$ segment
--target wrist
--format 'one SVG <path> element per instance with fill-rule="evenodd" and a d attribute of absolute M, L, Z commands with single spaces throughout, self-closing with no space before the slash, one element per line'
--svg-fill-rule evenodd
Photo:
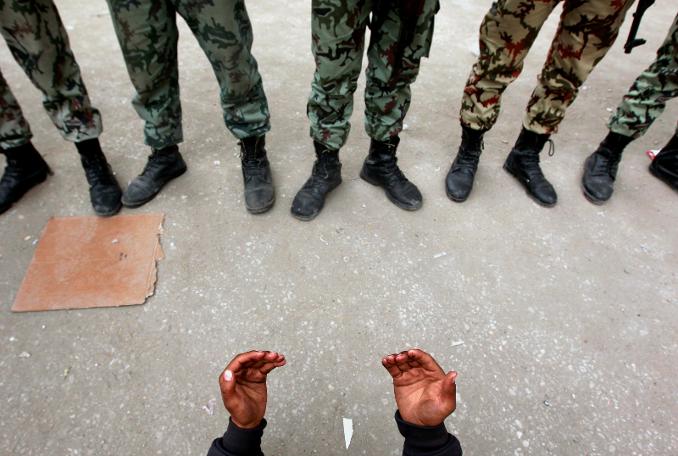
<path fill-rule="evenodd" d="M 260 419 L 256 421 L 244 422 L 239 421 L 235 417 L 231 416 L 230 421 L 238 428 L 244 430 L 250 430 L 258 428 L 261 424 L 263 420 L 264 419 Z"/>

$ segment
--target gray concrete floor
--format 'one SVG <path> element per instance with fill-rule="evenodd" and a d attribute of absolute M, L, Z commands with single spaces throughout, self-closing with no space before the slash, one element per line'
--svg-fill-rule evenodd
<path fill-rule="evenodd" d="M 219 371 L 234 353 L 255 347 L 285 352 L 290 364 L 271 377 L 265 451 L 273 455 L 399 454 L 401 442 L 392 418 L 395 407 L 388 377 L 379 364 L 380 355 L 419 345 L 435 354 L 445 368 L 459 370 L 459 409 L 447 422 L 469 455 L 669 455 L 678 453 L 678 260 L 678 199 L 673 191 L 649 175 L 643 150 L 661 147 L 674 131 L 678 108 L 674 103 L 644 138 L 634 143 L 625 156 L 612 202 L 599 208 L 584 200 L 579 185 L 582 162 L 606 133 L 605 121 L 633 79 L 650 62 L 675 13 L 665 0 L 652 9 L 641 31 L 650 43 L 629 57 L 622 53 L 622 38 L 590 78 L 555 139 L 558 153 L 543 164 L 562 201 L 552 210 L 537 207 L 500 167 L 519 129 L 521 116 L 557 22 L 552 16 L 529 57 L 524 74 L 506 93 L 502 118 L 488 137 L 475 191 L 467 204 L 454 204 L 445 197 L 443 181 L 460 136 L 457 117 L 462 87 L 471 65 L 478 26 L 491 1 L 444 0 L 432 55 L 424 64 L 403 138 L 401 162 L 426 197 L 424 209 L 414 215 L 396 209 L 379 191 L 356 178 L 368 142 L 361 127 L 363 102 L 357 96 L 354 131 L 344 152 L 345 181 L 316 222 L 303 224 L 288 216 L 292 197 L 309 173 L 312 157 L 304 106 L 312 70 L 308 1 L 248 2 L 256 33 L 255 48 L 271 103 L 274 128 L 269 141 L 279 200 L 270 214 L 254 217 L 244 212 L 237 146 L 222 124 L 217 87 L 207 61 L 182 22 L 181 69 L 186 141 L 182 147 L 191 171 L 137 212 L 166 212 L 164 243 L 167 257 L 160 265 L 156 294 L 143 307 L 12 315 L 10 307 L 36 246 L 32 243 L 50 217 L 90 214 L 84 179 L 73 147 L 61 140 L 40 107 L 40 97 L 12 60 L 5 45 L 0 45 L 0 65 L 32 125 L 36 144 L 57 173 L 0 219 L 0 454 L 7 455 L 203 454 L 228 423 L 215 382 Z M 142 142 L 142 126 L 130 104 L 131 88 L 104 1 L 58 0 L 94 103 L 103 113 L 106 131 L 101 140 L 122 183 L 141 170 L 148 152 Z M 355 420 L 355 436 L 349 451 L 343 449 L 342 416 Z"/>

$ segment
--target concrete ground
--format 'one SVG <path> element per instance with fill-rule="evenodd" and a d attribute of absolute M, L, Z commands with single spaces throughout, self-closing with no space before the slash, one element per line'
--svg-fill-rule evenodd
<path fill-rule="evenodd" d="M 10 308 L 35 248 L 34 241 L 50 217 L 91 214 L 84 178 L 73 147 L 61 140 L 40 106 L 40 96 L 13 61 L 5 45 L 0 45 L 0 66 L 32 125 L 36 145 L 57 173 L 0 219 L 0 455 L 201 455 L 224 430 L 228 419 L 220 403 L 216 376 L 233 354 L 252 348 L 280 350 L 290 363 L 271 377 L 265 451 L 272 455 L 400 454 L 402 442 L 392 418 L 395 407 L 389 377 L 379 364 L 381 355 L 417 345 L 432 352 L 445 368 L 459 370 L 459 406 L 446 425 L 459 437 L 468 455 L 678 455 L 678 237 L 678 197 L 647 172 L 646 148 L 660 148 L 674 131 L 678 105 L 674 103 L 644 138 L 634 143 L 625 156 L 612 202 L 600 208 L 585 201 L 579 186 L 582 163 L 606 132 L 605 122 L 632 81 L 651 60 L 675 14 L 665 1 L 653 7 L 641 29 L 649 44 L 626 57 L 621 49 L 627 30 L 587 83 L 555 139 L 557 154 L 543 163 L 561 201 L 555 209 L 540 208 L 500 167 L 520 127 L 520 119 L 556 25 L 556 14 L 550 19 L 527 61 L 523 76 L 507 91 L 501 120 L 488 136 L 475 190 L 467 204 L 454 204 L 445 197 L 443 181 L 459 140 L 458 112 L 462 88 L 474 58 L 478 26 L 491 1 L 444 0 L 431 58 L 424 63 L 403 137 L 401 164 L 425 195 L 425 207 L 418 213 L 405 213 L 389 203 L 380 191 L 356 178 L 368 142 L 361 126 L 363 104 L 358 95 L 352 136 L 343 153 L 345 181 L 316 221 L 304 224 L 288 216 L 292 198 L 309 173 L 312 157 L 304 106 L 314 65 L 310 54 L 309 1 L 248 1 L 256 33 L 255 46 L 273 113 L 270 154 L 278 190 L 278 203 L 268 215 L 249 216 L 243 206 L 237 144 L 221 123 L 217 86 L 208 63 L 183 23 L 180 54 L 186 142 L 181 146 L 191 170 L 144 208 L 123 213 L 162 212 L 167 214 L 162 242 L 168 257 L 160 263 L 156 295 L 141 307 L 12 315 Z M 130 104 L 132 91 L 104 1 L 58 0 L 94 104 L 102 111 L 106 129 L 102 141 L 121 182 L 128 182 L 143 166 L 148 151 L 142 141 L 142 125 Z M 342 417 L 354 419 L 355 435 L 349 451 L 343 447 Z"/>

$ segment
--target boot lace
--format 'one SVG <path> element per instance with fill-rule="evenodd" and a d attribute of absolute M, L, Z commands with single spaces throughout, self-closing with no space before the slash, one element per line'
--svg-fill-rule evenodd
<path fill-rule="evenodd" d="M 618 167 L 620 157 L 614 156 L 612 152 L 606 151 L 603 153 L 598 153 L 596 154 L 592 169 L 590 171 L 590 175 L 598 177 L 608 177 L 615 179 Z"/>
<path fill-rule="evenodd" d="M 103 156 L 95 155 L 96 156 L 86 157 L 82 160 L 84 167 L 86 178 L 92 187 L 103 185 L 107 186 L 113 184 L 113 177 L 109 166 L 106 160 Z"/>
<path fill-rule="evenodd" d="M 159 151 L 153 150 L 152 154 L 148 158 L 147 162 L 140 176 L 154 175 L 161 171 L 166 167 L 168 163 L 171 163 L 174 159 L 167 154 L 159 153 Z"/>
<path fill-rule="evenodd" d="M 471 144 L 467 147 L 462 148 L 457 156 L 456 161 L 456 169 L 468 169 L 475 170 L 481 153 L 484 148 L 484 141 L 482 138 L 477 144 L 475 143 Z"/>

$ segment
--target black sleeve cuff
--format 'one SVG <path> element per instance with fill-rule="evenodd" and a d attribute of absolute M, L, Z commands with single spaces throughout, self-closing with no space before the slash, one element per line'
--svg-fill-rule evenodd
<path fill-rule="evenodd" d="M 227 430 L 222 439 L 215 441 L 215 443 L 219 448 L 226 455 L 248 456 L 261 455 L 261 440 L 267 423 L 264 418 L 256 428 L 250 429 L 245 429 L 239 428 L 229 417 L 229 424 Z"/>
<path fill-rule="evenodd" d="M 460 455 L 462 454 L 460 445 L 456 437 L 448 433 L 444 423 L 434 427 L 419 426 L 404 421 L 398 410 L 396 411 L 395 418 L 400 433 L 405 439 L 404 450 L 404 454 L 431 454 L 436 455 L 441 454 Z"/>

